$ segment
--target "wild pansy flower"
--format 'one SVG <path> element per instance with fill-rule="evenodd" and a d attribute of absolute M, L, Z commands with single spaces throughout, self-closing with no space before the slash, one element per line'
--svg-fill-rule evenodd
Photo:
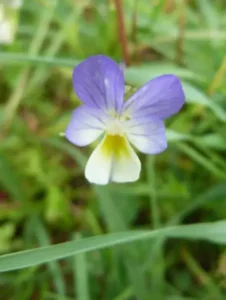
<path fill-rule="evenodd" d="M 129 182 L 136 181 L 139 177 L 141 169 L 141 163 L 131 144 L 141 152 L 148 154 L 157 154 L 165 150 L 167 145 L 163 120 L 178 112 L 184 104 L 185 98 L 183 90 L 179 79 L 173 75 L 163 75 L 151 80 L 133 94 L 128 100 L 124 102 L 124 82 L 123 73 L 115 61 L 103 55 L 99 55 L 90 57 L 76 66 L 73 72 L 73 86 L 76 94 L 84 103 L 73 112 L 71 120 L 65 132 L 67 139 L 72 143 L 81 147 L 85 146 L 93 142 L 100 137 L 103 136 L 99 144 L 90 156 L 85 169 L 85 176 L 90 182 L 98 184 L 106 184 L 110 182 Z"/>

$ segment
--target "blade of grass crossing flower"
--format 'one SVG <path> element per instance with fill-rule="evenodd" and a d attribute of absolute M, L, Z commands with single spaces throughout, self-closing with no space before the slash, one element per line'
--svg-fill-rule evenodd
<path fill-rule="evenodd" d="M 99 236 L 87 238 L 77 241 L 73 241 L 51 246 L 43 247 L 0 256 L 0 272 L 1 272 L 19 269 L 37 265 L 58 259 L 60 259 L 81 253 L 113 246 L 130 242 L 151 239 L 158 237 L 184 238 L 194 240 L 205 240 L 221 244 L 226 244 L 226 220 L 213 223 L 207 223 L 187 225 L 176 226 L 159 229 L 151 231 L 134 231 L 115 233 Z"/>

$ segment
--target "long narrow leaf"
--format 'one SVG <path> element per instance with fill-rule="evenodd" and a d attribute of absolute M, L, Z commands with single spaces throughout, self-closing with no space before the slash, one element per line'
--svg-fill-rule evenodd
<path fill-rule="evenodd" d="M 226 221 L 221 221 L 221 222 L 186 225 L 170 227 L 151 231 L 135 231 L 115 233 L 83 239 L 78 241 L 73 241 L 51 246 L 38 248 L 5 255 L 0 257 L 0 272 L 14 270 L 28 267 L 71 256 L 76 254 L 104 248 L 129 242 L 150 239 L 156 237 L 172 237 L 177 238 L 198 239 L 210 241 L 217 243 L 226 244 Z"/>

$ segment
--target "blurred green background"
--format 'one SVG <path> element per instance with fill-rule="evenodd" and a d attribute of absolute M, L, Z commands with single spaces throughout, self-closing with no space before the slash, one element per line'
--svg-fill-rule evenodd
<path fill-rule="evenodd" d="M 60 136 L 68 124 L 72 110 L 80 103 L 73 91 L 71 81 L 72 70 L 76 63 L 94 54 L 104 53 L 119 62 L 124 60 L 119 35 L 120 29 L 115 1 L 99 0 L 24 0 L 22 5 L 17 1 L 1 1 L 0 6 L 0 215 L 0 250 L 1 254 L 107 233 L 136 229 L 153 229 L 170 225 L 218 221 L 226 218 L 226 22 L 225 14 L 226 4 L 225 0 L 189 0 L 129 0 L 119 1 L 122 5 L 127 38 L 126 45 L 129 55 L 130 66 L 125 70 L 125 78 L 130 90 L 138 87 L 159 74 L 172 73 L 181 78 L 186 96 L 186 104 L 181 112 L 166 122 L 169 146 L 165 152 L 155 157 L 140 155 L 143 165 L 142 176 L 138 182 L 130 184 L 111 184 L 105 187 L 92 186 L 84 179 L 84 165 L 91 152 L 91 148 L 77 148 Z M 91 299 L 135 300 L 162 299 L 178 300 L 187 299 L 226 299 L 226 252 L 224 247 L 206 242 L 156 238 L 150 241 L 142 241 L 79 255 L 46 265 L 0 274 L 0 299 L 6 300 L 41 299 L 67 300 L 72 299 L 86 300 Z M 2 26 L 8 21 L 11 35 L 6 40 Z"/>

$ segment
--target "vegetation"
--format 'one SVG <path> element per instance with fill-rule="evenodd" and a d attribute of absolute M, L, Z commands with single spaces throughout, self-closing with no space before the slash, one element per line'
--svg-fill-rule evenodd
<path fill-rule="evenodd" d="M 226 299 L 226 255 L 224 246 L 226 242 L 226 203 L 226 74 L 226 34 L 225 1 L 195 0 L 180 1 L 160 0 L 153 1 L 139 0 L 109 1 L 61 0 L 25 0 L 21 7 L 12 11 L 7 7 L 7 15 L 17 26 L 14 41 L 7 45 L 0 45 L 0 140 L 0 272 L 0 298 L 5 300 L 40 299 L 50 300 L 89 299 L 138 300 L 161 299 L 179 300 L 186 299 L 200 299 L 211 300 Z M 186 96 L 186 104 L 178 114 L 166 122 L 169 146 L 165 152 L 156 156 L 140 155 L 144 167 L 139 181 L 131 184 L 110 184 L 106 186 L 92 186 L 84 179 L 84 166 L 91 152 L 91 147 L 78 148 L 66 141 L 62 134 L 68 124 L 72 111 L 81 101 L 75 97 L 71 82 L 72 70 L 77 63 L 91 55 L 101 53 L 107 55 L 119 62 L 126 61 L 125 75 L 128 93 L 158 75 L 170 73 L 180 76 Z M 122 25 L 117 15 L 123 2 L 123 17 L 128 38 L 122 42 Z M 29 248 L 34 251 L 23 252 Z"/>

